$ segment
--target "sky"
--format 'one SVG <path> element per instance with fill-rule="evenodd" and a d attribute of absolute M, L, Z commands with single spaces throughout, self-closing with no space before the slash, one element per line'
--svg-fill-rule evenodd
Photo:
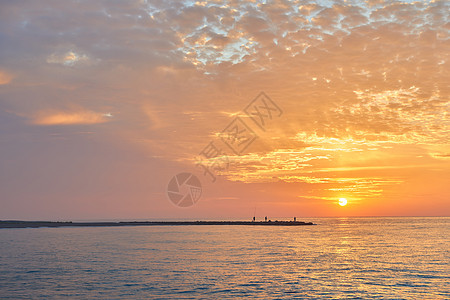
<path fill-rule="evenodd" d="M 0 219 L 52 220 L 151 219 L 228 219 L 273 218 L 345 216 L 450 216 L 449 19 L 450 4 L 445 1 L 247 1 L 157 1 L 18 0 L 0 2 Z M 171 201 L 167 191 L 172 177 L 184 173 L 193 174 L 201 184 L 201 195 L 190 207 L 181 207 Z M 347 206 L 337 205 L 340 198 L 347 198 Z M 183 195 L 192 192 L 185 186 L 178 192 Z"/>

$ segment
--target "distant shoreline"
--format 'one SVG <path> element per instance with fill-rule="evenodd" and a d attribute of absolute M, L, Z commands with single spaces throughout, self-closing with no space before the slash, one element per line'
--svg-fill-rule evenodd
<path fill-rule="evenodd" d="M 215 225 L 232 225 L 255 226 L 294 226 L 317 225 L 311 222 L 291 221 L 142 221 L 120 222 L 69 222 L 33 221 L 0 221 L 0 229 L 9 228 L 30 228 L 53 227 L 108 227 L 131 226 L 170 226 Z"/>

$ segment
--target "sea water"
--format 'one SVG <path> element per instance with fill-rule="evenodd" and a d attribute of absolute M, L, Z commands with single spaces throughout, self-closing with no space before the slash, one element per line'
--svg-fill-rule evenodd
<path fill-rule="evenodd" d="M 57 298 L 90 299 L 94 298 L 113 299 L 232 299 L 240 298 L 269 299 L 450 299 L 450 218 L 321 218 L 301 220 L 315 222 L 317 226 L 284 227 L 280 226 L 175 226 L 0 229 L 0 299 L 24 299 Z"/>

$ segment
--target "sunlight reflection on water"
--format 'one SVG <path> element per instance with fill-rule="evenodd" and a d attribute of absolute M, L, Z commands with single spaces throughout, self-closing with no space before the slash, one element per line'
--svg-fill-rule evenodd
<path fill-rule="evenodd" d="M 0 230 L 0 298 L 72 297 L 77 298 L 132 298 L 223 299 L 239 297 L 297 299 L 312 298 L 359 298 L 449 299 L 449 254 L 450 218 L 328 218 L 311 220 L 318 226 L 292 227 L 198 226 L 170 227 L 70 228 L 8 229 Z"/>

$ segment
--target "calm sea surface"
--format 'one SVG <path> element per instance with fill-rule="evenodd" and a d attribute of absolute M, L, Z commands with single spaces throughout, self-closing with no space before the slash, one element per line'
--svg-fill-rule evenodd
<path fill-rule="evenodd" d="M 0 299 L 23 299 L 71 297 L 81 299 L 103 298 L 108 299 L 129 298 L 152 299 L 230 299 L 234 298 L 275 299 L 450 299 L 450 218 L 323 218 L 302 220 L 315 222 L 319 226 L 283 227 L 216 226 L 163 226 L 159 227 L 75 228 L 0 229 Z"/>

